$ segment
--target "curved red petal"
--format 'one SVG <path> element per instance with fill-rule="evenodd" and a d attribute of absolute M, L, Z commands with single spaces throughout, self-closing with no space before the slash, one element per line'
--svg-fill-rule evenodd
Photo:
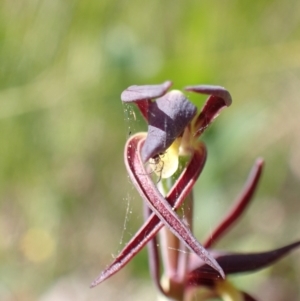
<path fill-rule="evenodd" d="M 219 114 L 222 109 L 231 105 L 232 99 L 230 93 L 224 88 L 219 86 L 201 85 L 197 85 L 195 86 L 189 86 L 185 88 L 185 90 L 194 92 L 198 93 L 211 95 L 207 100 L 198 117 L 194 124 L 195 136 L 200 136 L 209 125 Z"/>
<path fill-rule="evenodd" d="M 91 286 L 94 287 L 114 274 L 126 265 L 147 243 L 164 225 L 156 215 L 153 212 L 148 219 L 140 229 L 119 254 L 115 259 L 113 263 L 104 270 L 94 281 Z M 206 150 L 205 145 L 201 142 L 197 142 L 194 153 L 191 160 L 178 179 L 166 197 L 166 199 L 175 210 L 182 204 L 185 198 L 191 191 L 204 166 L 206 158 Z M 137 142 L 136 139 L 144 139 L 146 135 L 138 134 L 138 136 L 133 136 L 126 145 L 125 152 L 129 148 L 134 147 L 131 142 L 133 140 Z M 127 155 L 124 160 L 130 160 Z"/>
<path fill-rule="evenodd" d="M 237 220 L 242 214 L 245 210 L 252 199 L 255 192 L 261 176 L 263 168 L 263 164 L 264 164 L 263 160 L 258 158 L 252 168 L 244 187 L 240 195 L 236 200 L 226 215 L 216 228 L 212 232 L 209 236 L 205 241 L 203 245 L 207 248 L 209 248 L 220 239 L 221 236 L 225 234 L 228 230 Z"/>
<path fill-rule="evenodd" d="M 147 175 L 143 164 L 140 155 L 141 148 L 144 142 L 138 136 L 132 136 L 131 143 L 131 147 L 126 147 L 127 152 L 126 156 L 131 159 L 124 160 L 130 177 L 133 183 L 145 202 L 147 202 L 149 207 L 170 230 L 181 241 L 208 264 L 214 268 L 223 278 L 224 274 L 223 271 L 215 260 L 193 235 L 187 226 L 181 221 L 168 202 L 161 194 L 148 175 Z"/>
<path fill-rule="evenodd" d="M 121 98 L 122 102 L 128 103 L 135 102 L 138 107 L 145 120 L 148 121 L 148 109 L 151 102 L 151 99 L 157 98 L 163 96 L 172 85 L 172 81 L 167 81 L 163 83 L 158 85 L 140 85 L 142 86 L 134 85 L 129 87 L 121 93 Z"/>
<path fill-rule="evenodd" d="M 215 256 L 215 258 L 220 265 L 223 269 L 226 275 L 239 273 L 246 272 L 251 272 L 259 270 L 265 268 L 269 266 L 286 255 L 293 250 L 300 246 L 300 241 L 297 241 L 281 248 L 265 252 L 251 253 L 237 253 L 227 254 Z M 201 283 L 206 280 L 210 280 L 217 279 L 217 275 L 216 271 L 209 266 L 203 262 L 202 264 L 199 264 L 197 268 L 192 268 L 187 278 L 187 285 L 195 285 Z"/>

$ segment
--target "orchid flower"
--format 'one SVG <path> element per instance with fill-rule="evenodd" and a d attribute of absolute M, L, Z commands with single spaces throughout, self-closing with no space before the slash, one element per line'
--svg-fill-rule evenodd
<path fill-rule="evenodd" d="M 148 244 L 150 273 L 158 289 L 167 300 L 191 301 L 197 293 L 197 300 L 208 300 L 215 297 L 228 301 L 257 300 L 249 295 L 236 289 L 225 277 L 230 274 L 253 271 L 266 267 L 300 245 L 299 241 L 279 249 L 266 252 L 241 254 L 212 251 L 207 250 L 217 242 L 238 219 L 247 207 L 257 187 L 263 168 L 263 159 L 258 159 L 254 165 L 242 193 L 216 228 L 202 244 L 194 237 L 192 229 L 193 207 L 193 196 L 192 189 L 203 169 L 207 154 L 206 147 L 199 137 L 210 124 L 219 114 L 222 109 L 231 105 L 231 97 L 228 91 L 222 87 L 203 85 L 185 87 L 186 91 L 210 95 L 203 108 L 197 115 L 197 108 L 187 99 L 183 93 L 177 90 L 168 91 L 172 84 L 169 80 L 161 85 L 133 86 L 126 89 L 121 96 L 122 101 L 126 103 L 135 102 L 148 124 L 148 132 L 134 134 L 126 143 L 124 155 L 125 164 L 130 178 L 144 201 L 145 223 L 113 261 L 94 281 L 91 286 L 96 286 L 123 268 L 144 246 Z M 162 275 L 160 270 L 161 260 L 165 269 Z M 200 289 L 205 289 L 204 293 L 200 296 Z M 160 244 L 157 239 L 158 232 L 160 236 Z"/>

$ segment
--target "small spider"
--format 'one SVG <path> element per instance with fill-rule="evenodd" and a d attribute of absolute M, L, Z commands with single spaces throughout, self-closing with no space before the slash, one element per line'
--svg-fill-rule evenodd
<path fill-rule="evenodd" d="M 161 180 L 165 162 L 161 159 L 164 157 L 165 153 L 160 153 L 149 159 L 149 163 L 150 165 L 154 165 L 154 167 L 151 167 L 152 171 L 151 170 L 150 174 L 154 173 L 158 176 L 158 180 L 157 182 L 158 184 Z"/>

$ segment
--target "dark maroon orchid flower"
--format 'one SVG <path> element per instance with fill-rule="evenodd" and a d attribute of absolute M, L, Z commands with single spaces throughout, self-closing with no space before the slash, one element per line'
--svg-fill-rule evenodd
<path fill-rule="evenodd" d="M 144 246 L 148 244 L 150 271 L 153 279 L 161 293 L 170 300 L 191 300 L 196 289 L 206 288 L 206 293 L 196 300 L 207 300 L 212 297 L 220 297 L 224 300 L 240 301 L 245 300 L 255 300 L 253 297 L 236 289 L 225 279 L 225 275 L 257 270 L 266 267 L 300 245 L 300 241 L 279 249 L 261 253 L 237 254 L 231 253 L 211 252 L 207 250 L 232 226 L 245 210 L 251 199 L 257 186 L 262 171 L 263 161 L 258 159 L 241 194 L 228 213 L 205 242 L 202 246 L 192 234 L 193 198 L 192 189 L 204 166 L 206 159 L 206 147 L 198 138 L 208 126 L 218 115 L 221 110 L 231 104 L 231 96 L 224 88 L 216 86 L 190 86 L 185 89 L 189 91 L 210 95 L 201 111 L 197 116 L 197 109 L 180 91 L 174 90 L 167 92 L 172 83 L 168 81 L 160 85 L 131 86 L 122 93 L 121 98 L 123 102 L 135 102 L 148 123 L 148 132 L 135 134 L 126 143 L 124 156 L 126 168 L 133 183 L 144 201 L 145 207 L 145 223 L 114 260 L 95 280 L 91 286 L 96 286 L 117 272 L 129 262 Z M 158 232 L 160 236 L 160 248 L 164 269 L 163 277 L 160 271 L 160 259 L 157 240 Z M 153 174 L 157 175 L 158 181 L 155 185 Z"/>

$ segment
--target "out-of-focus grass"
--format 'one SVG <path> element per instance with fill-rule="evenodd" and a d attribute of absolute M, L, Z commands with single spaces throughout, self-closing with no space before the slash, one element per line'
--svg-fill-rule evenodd
<path fill-rule="evenodd" d="M 209 157 L 205 171 L 196 189 L 197 209 L 195 227 L 199 238 L 210 231 L 241 186 L 252 163 L 258 155 L 266 158 L 266 170 L 255 202 L 241 223 L 219 246 L 226 249 L 255 251 L 279 246 L 299 238 L 300 180 L 299 98 L 300 82 L 300 2 L 295 0 L 284 2 L 278 0 L 252 1 L 157 1 L 31 1 L 3 1 L 0 5 L 0 298 L 5 301 L 20 300 L 126 300 L 153 299 L 155 292 L 147 276 L 146 253 L 142 254 L 122 272 L 101 286 L 91 291 L 88 287 L 89 283 L 109 262 L 142 222 L 139 198 L 128 181 L 123 163 L 123 147 L 129 132 L 145 128 L 142 121 L 135 121 L 121 104 L 119 97 L 122 90 L 132 84 L 158 83 L 170 78 L 177 89 L 189 84 L 206 83 L 224 85 L 233 95 L 233 106 L 224 111 L 204 137 L 208 145 Z M 239 285 L 245 289 L 262 295 L 261 300 L 296 300 L 300 295 L 299 287 L 300 262 L 296 253 L 273 268 L 255 275 L 237 279 Z M 200 106 L 205 99 L 190 94 L 192 100 Z"/>

